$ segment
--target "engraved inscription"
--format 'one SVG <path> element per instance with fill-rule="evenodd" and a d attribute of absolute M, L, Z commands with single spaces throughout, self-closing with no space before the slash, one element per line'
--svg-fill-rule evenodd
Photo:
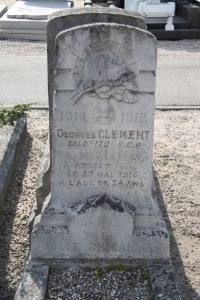
<path fill-rule="evenodd" d="M 58 129 L 57 132 L 57 136 L 60 137 L 71 138 L 88 139 L 92 139 L 96 138 L 103 139 L 125 139 L 148 140 L 150 131 L 144 130 L 100 130 L 97 132 L 71 132 L 65 131 L 62 129 Z"/>
<path fill-rule="evenodd" d="M 90 243 L 89 246 L 89 250 L 92 251 L 98 252 L 113 251 L 121 253 L 126 252 L 132 252 L 133 250 L 133 249 L 132 245 L 128 244 L 120 244 L 116 242 L 110 244 L 106 243 Z"/>
<path fill-rule="evenodd" d="M 129 252 L 133 252 L 133 251 L 138 253 L 145 252 L 147 248 L 143 246 L 138 244 L 136 245 L 131 244 L 133 243 L 122 243 L 118 241 L 106 243 L 102 242 L 97 242 L 93 239 L 87 238 L 89 239 L 84 245 L 84 243 L 76 241 L 77 242 L 69 242 L 65 240 L 52 240 L 44 242 L 42 241 L 38 244 L 38 248 L 44 250 L 48 248 L 49 249 L 56 251 L 66 252 L 70 253 L 79 254 L 85 251 L 96 252 L 103 252 L 112 251 L 120 253 Z M 109 235 L 105 235 L 105 239 L 109 239 Z"/>
<path fill-rule="evenodd" d="M 125 228 L 129 226 L 129 218 L 126 218 L 122 217 L 119 219 L 108 219 L 104 218 L 100 219 L 93 219 L 91 218 L 89 219 L 85 217 L 78 219 L 77 218 L 72 220 L 72 225 L 75 227 L 81 227 L 79 228 L 86 227 L 94 227 L 101 228 L 99 227 L 121 228 Z"/>
<path fill-rule="evenodd" d="M 82 147 L 79 153 L 78 153 L 74 151 L 65 151 L 65 158 L 67 159 L 80 160 L 78 159 L 85 160 L 103 160 L 101 159 L 110 160 L 132 160 L 132 163 L 135 164 L 143 163 L 147 161 L 147 158 L 145 150 L 141 149 L 140 148 L 142 155 L 136 152 L 130 151 L 125 150 L 120 148 L 120 150 L 116 152 L 110 151 L 97 151 L 100 149 L 93 149 L 83 150 Z"/>
<path fill-rule="evenodd" d="M 92 116 L 85 112 L 71 111 L 73 110 L 67 111 L 56 111 L 59 113 L 59 117 L 60 121 L 74 122 L 78 121 L 85 122 L 97 118 L 94 116 Z M 132 124 L 147 123 L 147 117 L 146 113 L 139 113 L 127 112 L 123 112 L 118 114 L 118 118 L 121 124 Z M 94 110 L 98 110 L 98 106 L 95 106 Z M 111 113 L 112 112 L 108 113 L 111 114 Z M 102 103 L 101 106 L 103 105 Z"/>
<path fill-rule="evenodd" d="M 141 176 L 140 177 L 140 172 L 137 165 L 116 164 L 112 163 L 103 163 L 95 162 L 91 163 L 79 161 L 74 161 L 73 165 L 66 161 L 65 162 L 64 166 L 66 170 L 66 176 L 68 180 L 62 180 L 58 183 L 61 185 L 67 184 L 72 187 L 89 186 L 105 186 L 118 187 L 122 186 L 127 187 L 131 187 L 135 189 L 139 189 L 144 187 L 144 183 Z M 143 170 L 143 175 L 147 173 Z"/>
<path fill-rule="evenodd" d="M 46 242 L 41 241 L 38 245 L 39 248 L 44 250 L 48 248 L 48 249 L 57 250 L 65 251 L 69 252 L 74 251 L 79 251 L 81 247 L 81 243 L 77 242 L 71 243 L 64 240 L 50 240 L 48 241 L 44 241 Z"/>
<path fill-rule="evenodd" d="M 114 187 L 118 186 L 122 186 L 139 188 L 144 187 L 144 185 L 142 181 L 120 180 L 99 180 L 90 180 L 72 179 L 74 180 L 69 180 L 69 185 L 72 186 L 110 186 Z"/>

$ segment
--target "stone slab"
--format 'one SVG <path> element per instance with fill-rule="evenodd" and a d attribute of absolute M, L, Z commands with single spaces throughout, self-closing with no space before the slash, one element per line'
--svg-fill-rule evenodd
<path fill-rule="evenodd" d="M 0 130 L 0 210 L 3 205 L 10 187 L 11 182 L 17 166 L 17 164 L 21 151 L 26 134 L 27 130 L 27 124 L 25 119 L 20 119 L 15 126 L 3 126 Z"/>
<path fill-rule="evenodd" d="M 170 260 L 164 260 L 157 262 L 149 263 L 148 267 L 150 272 L 151 278 L 151 284 L 154 297 L 152 298 L 155 300 L 181 300 L 180 292 L 178 288 L 174 274 L 172 263 Z"/>
<path fill-rule="evenodd" d="M 135 236 L 126 243 L 118 243 L 114 241 L 113 243 L 103 244 L 100 241 L 96 243 L 92 242 L 88 242 L 84 240 L 75 241 L 67 235 L 58 236 L 58 233 L 52 234 L 39 234 L 37 238 L 36 235 L 32 235 L 32 245 L 31 252 L 34 258 L 41 258 L 45 259 L 47 258 L 49 262 L 51 262 L 59 258 L 64 258 L 65 261 L 73 259 L 89 259 L 93 260 L 104 259 L 144 259 L 158 259 L 169 258 L 169 251 L 167 235 L 166 231 L 161 232 L 157 232 L 150 232 L 145 236 L 141 236 L 141 234 L 136 237 Z M 107 239 L 111 238 L 107 235 Z M 103 237 L 105 240 L 106 236 Z"/>
<path fill-rule="evenodd" d="M 7 11 L 7 6 L 3 5 L 0 5 L 0 17 L 2 17 Z"/>
<path fill-rule="evenodd" d="M 46 30 L 30 30 L 32 29 L 27 30 L 23 30 L 5 29 L 0 29 L 0 39 L 4 40 L 15 40 L 34 41 L 46 41 Z"/>
<path fill-rule="evenodd" d="M 51 2 L 43 1 L 22 1 L 20 0 L 15 3 L 8 11 L 6 15 L 7 15 L 7 18 L 16 19 L 21 19 L 42 20 L 47 20 L 47 19 L 50 14 L 63 9 L 67 9 L 71 8 L 71 2 L 57 1 L 49 1 Z"/>
<path fill-rule="evenodd" d="M 48 15 L 52 13 L 63 9 L 67 9 L 71 8 L 73 2 L 69 1 L 49 1 L 51 2 L 44 1 L 40 2 L 36 1 L 17 1 L 0 19 L 0 39 L 10 39 L 33 40 L 44 41 L 47 39 L 46 32 L 46 27 Z"/>
<path fill-rule="evenodd" d="M 1 33 L 5 31 L 15 32 L 26 31 L 28 32 L 29 30 L 34 32 L 34 30 L 42 30 L 46 32 L 46 27 L 47 21 L 45 20 L 39 20 L 37 21 L 29 19 L 28 20 L 24 19 L 11 19 L 7 17 L 7 14 L 6 14 L 1 18 L 0 19 L 0 31 Z"/>
<path fill-rule="evenodd" d="M 124 9 L 129 10 L 127 11 L 132 11 L 139 12 L 139 6 L 142 1 L 140 0 L 124 0 Z M 152 4 L 159 4 L 160 2 L 160 0 L 146 0 L 145 3 Z"/>
<path fill-rule="evenodd" d="M 46 298 L 48 279 L 49 266 L 47 265 L 42 264 L 32 263 L 32 261 L 28 261 L 25 265 L 22 278 L 15 295 L 14 300 L 45 300 Z"/>

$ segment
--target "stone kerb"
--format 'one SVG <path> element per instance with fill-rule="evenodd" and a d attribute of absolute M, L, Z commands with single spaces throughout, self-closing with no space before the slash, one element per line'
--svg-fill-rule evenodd
<path fill-rule="evenodd" d="M 41 214 L 36 218 L 31 241 L 31 258 L 74 258 L 95 259 L 99 258 L 110 259 L 129 259 L 135 258 L 150 259 L 169 258 L 169 244 L 167 231 L 161 217 L 156 200 L 152 196 L 152 164 L 153 128 L 155 96 L 156 40 L 150 33 L 141 29 L 128 25 L 104 22 L 94 23 L 61 30 L 56 36 L 55 49 L 55 66 L 51 66 L 55 77 L 50 74 L 50 83 L 54 82 L 54 93 L 50 94 L 51 116 L 51 144 L 52 168 L 51 195 L 46 199 Z"/>

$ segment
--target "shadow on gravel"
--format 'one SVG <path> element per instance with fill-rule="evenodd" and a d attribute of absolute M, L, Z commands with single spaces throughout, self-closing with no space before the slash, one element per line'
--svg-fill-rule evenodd
<path fill-rule="evenodd" d="M 32 139 L 29 133 L 27 133 L 25 140 L 18 163 L 16 171 L 12 182 L 10 188 L 7 198 L 4 202 L 2 213 L 0 216 L 0 300 L 9 300 L 13 299 L 16 291 L 17 285 L 19 278 L 13 278 L 11 279 L 8 275 L 8 264 L 10 260 L 10 254 L 15 255 L 16 250 L 15 249 L 20 246 L 20 241 L 14 245 L 11 245 L 11 239 L 13 232 L 14 219 L 16 214 L 16 208 L 18 204 L 20 196 L 22 193 L 22 185 L 24 177 L 27 167 L 29 158 L 29 154 L 32 146 Z M 16 265 L 11 264 L 12 268 L 14 269 Z M 11 269 L 9 269 L 9 274 L 13 273 Z M 15 226 L 21 226 L 21 224 L 15 224 Z M 20 260 L 19 264 L 22 262 Z"/>
<path fill-rule="evenodd" d="M 186 300 L 190 299 L 193 300 L 200 300 L 200 297 L 192 287 L 188 281 L 185 271 L 182 259 L 181 258 L 181 254 L 180 254 L 177 242 L 174 236 L 172 236 L 170 243 L 170 252 L 171 258 L 173 265 L 175 276 L 178 288 L 180 292 L 181 298 L 182 300 Z M 157 199 L 159 199 L 158 203 L 163 214 L 169 233 L 173 231 L 166 208 L 164 200 L 162 193 L 157 176 L 156 177 L 156 173 L 154 170 L 154 176 L 156 187 L 156 195 Z"/>

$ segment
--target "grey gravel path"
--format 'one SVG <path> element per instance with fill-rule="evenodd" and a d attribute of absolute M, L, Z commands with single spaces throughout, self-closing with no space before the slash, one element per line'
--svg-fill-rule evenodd
<path fill-rule="evenodd" d="M 151 293 L 151 289 L 148 280 L 143 277 L 141 269 L 118 270 L 113 269 L 115 268 L 102 269 L 100 268 L 96 269 L 84 268 L 86 269 L 72 268 L 56 272 L 49 277 L 48 295 L 47 300 L 66 300 L 70 299 L 79 300 L 86 300 L 90 299 L 95 300 L 109 300 L 113 299 L 118 300 L 147 300 Z"/>
<path fill-rule="evenodd" d="M 10 105 L 10 106 L 18 104 L 34 103 L 39 106 L 48 106 L 48 98 L 47 75 L 47 63 L 46 56 L 0 56 L 0 74 L 4 74 L 1 76 L 0 95 L 0 104 L 5 106 Z"/>

